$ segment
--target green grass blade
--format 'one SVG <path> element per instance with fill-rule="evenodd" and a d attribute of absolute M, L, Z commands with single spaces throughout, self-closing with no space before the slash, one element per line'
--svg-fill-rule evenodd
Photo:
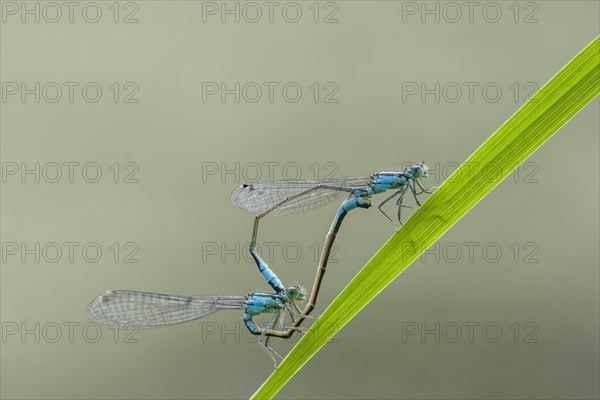
<path fill-rule="evenodd" d="M 339 330 L 422 253 L 438 239 L 502 180 L 600 92 L 600 37 L 597 37 L 546 84 L 463 163 L 383 247 L 375 255 L 331 304 L 291 351 L 283 362 L 253 395 L 254 399 L 271 399 L 301 367 Z"/>

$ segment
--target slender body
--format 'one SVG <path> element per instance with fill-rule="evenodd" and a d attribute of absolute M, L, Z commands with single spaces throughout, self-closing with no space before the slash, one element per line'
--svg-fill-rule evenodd
<path fill-rule="evenodd" d="M 326 270 L 331 251 L 337 235 L 344 219 L 348 212 L 356 208 L 368 208 L 372 205 L 368 199 L 361 197 L 356 198 L 349 198 L 339 208 L 328 232 L 318 265 L 313 286 L 306 305 L 303 310 L 296 309 L 296 304 L 292 302 L 292 311 L 293 323 L 287 329 L 281 330 L 268 330 L 264 335 L 284 338 L 289 338 L 295 332 L 305 319 L 309 317 L 310 313 L 314 310 L 319 292 Z M 263 275 L 269 284 L 279 281 L 275 274 L 261 258 L 259 254 L 254 251 L 252 254 L 255 258 Z M 270 272 L 265 277 L 265 271 Z M 276 286 L 271 286 L 276 290 Z"/>

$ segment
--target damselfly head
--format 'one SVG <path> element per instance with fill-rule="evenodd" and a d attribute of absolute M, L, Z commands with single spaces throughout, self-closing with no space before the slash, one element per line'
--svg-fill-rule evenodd
<path fill-rule="evenodd" d="M 305 293 L 304 289 L 301 284 L 300 284 L 289 287 L 286 291 L 286 295 L 289 300 L 293 300 L 302 301 L 305 299 Z"/>
<path fill-rule="evenodd" d="M 424 178 L 428 176 L 428 168 L 425 163 L 424 160 L 423 162 L 414 164 L 409 170 L 410 174 L 413 179 L 419 179 Z"/>

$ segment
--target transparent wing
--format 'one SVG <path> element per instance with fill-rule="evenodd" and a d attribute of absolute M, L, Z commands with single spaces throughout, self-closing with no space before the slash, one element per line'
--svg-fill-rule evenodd
<path fill-rule="evenodd" d="M 201 318 L 222 309 L 241 309 L 247 298 L 243 296 L 182 296 L 123 290 L 110 290 L 99 295 L 90 303 L 87 309 L 87 315 L 90 320 L 104 326 L 111 327 L 151 328 L 177 324 Z"/>
<path fill-rule="evenodd" d="M 340 190 L 320 188 L 307 192 L 279 206 L 267 215 L 276 216 L 294 214 L 310 210 L 325 205 L 336 199 L 348 194 L 350 188 L 366 188 L 371 181 L 372 177 L 341 177 L 317 181 L 295 181 L 287 180 L 263 182 L 243 185 L 235 189 L 231 195 L 231 201 L 240 208 L 258 214 L 282 202 L 287 198 L 316 187 L 320 184 L 331 186 Z"/>

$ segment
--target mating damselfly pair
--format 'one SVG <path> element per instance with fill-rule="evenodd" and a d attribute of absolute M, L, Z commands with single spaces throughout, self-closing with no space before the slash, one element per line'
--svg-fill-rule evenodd
<path fill-rule="evenodd" d="M 349 177 L 331 178 L 319 181 L 274 181 L 246 184 L 234 190 L 231 195 L 232 202 L 239 207 L 256 214 L 249 249 L 263 277 L 275 293 L 254 292 L 247 295 L 208 295 L 186 296 L 123 290 L 109 290 L 96 297 L 86 309 L 89 320 L 108 327 L 151 328 L 173 325 L 201 318 L 223 309 L 242 310 L 244 323 L 251 333 L 259 336 L 258 342 L 277 366 L 277 358 L 283 358 L 268 345 L 270 337 L 290 338 L 294 332 L 301 331 L 299 327 L 305 319 L 315 317 L 310 315 L 314 308 L 336 236 L 347 213 L 356 208 L 370 208 L 370 196 L 391 190 L 395 191 L 377 207 L 390 221 L 395 222 L 381 207 L 396 197 L 398 223 L 401 223 L 401 209 L 405 207 L 403 200 L 407 191 L 411 192 L 417 205 L 421 205 L 418 196 L 423 193 L 431 193 L 419 182 L 427 176 L 428 171 L 425 163 L 416 163 L 410 167 L 399 171 L 383 171 L 368 177 Z M 328 204 L 344 195 L 348 196 L 338 210 L 327 234 L 319 262 L 313 286 L 304 309 L 300 309 L 296 303 L 304 301 L 306 294 L 301 284 L 287 288 L 261 257 L 256 248 L 259 220 L 268 215 L 275 216 L 288 215 L 306 211 Z M 254 321 L 254 317 L 263 314 L 273 314 L 272 319 L 262 328 Z M 293 320 L 286 325 L 286 312 Z"/>

